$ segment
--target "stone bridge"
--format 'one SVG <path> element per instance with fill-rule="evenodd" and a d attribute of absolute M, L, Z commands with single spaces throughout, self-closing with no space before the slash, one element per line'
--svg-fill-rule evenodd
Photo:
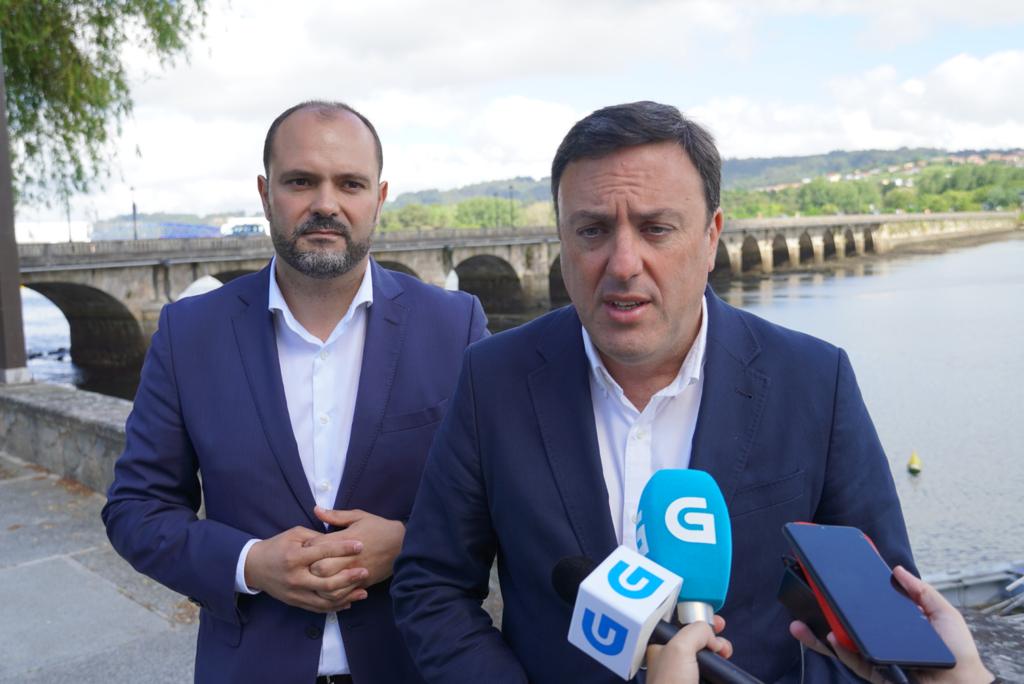
<path fill-rule="evenodd" d="M 72 359 L 83 367 L 131 366 L 141 361 L 163 305 L 176 299 L 189 285 L 204 276 L 212 276 L 223 282 L 265 266 L 273 250 L 267 237 L 248 237 L 18 245 L 22 284 L 44 295 L 60 308 L 70 324 Z M 539 312 L 568 302 L 561 276 L 558 239 L 554 228 L 497 228 L 493 229 L 379 233 L 372 254 L 385 267 L 405 272 L 441 287 L 458 275 L 458 288 L 478 295 L 490 317 Z M 1008 231 L 1018 228 L 1018 214 L 1008 213 L 843 216 L 727 221 L 719 247 L 715 268 L 737 274 L 806 267 L 942 237 Z"/>

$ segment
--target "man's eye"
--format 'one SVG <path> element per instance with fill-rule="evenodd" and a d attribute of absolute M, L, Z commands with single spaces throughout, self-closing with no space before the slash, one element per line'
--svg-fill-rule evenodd
<path fill-rule="evenodd" d="M 670 226 L 660 225 L 654 225 L 646 226 L 645 231 L 650 235 L 659 236 L 668 234 L 673 230 Z"/>
<path fill-rule="evenodd" d="M 349 180 L 344 182 L 343 186 L 348 189 L 358 190 L 364 188 L 364 184 L 362 182 L 353 180 Z"/>
<path fill-rule="evenodd" d="M 577 229 L 577 233 L 580 237 L 589 238 L 594 238 L 599 236 L 602 232 L 601 228 L 598 226 L 588 226 Z"/>
<path fill-rule="evenodd" d="M 294 186 L 303 187 L 310 185 L 309 180 L 304 178 L 293 178 L 285 181 L 286 185 Z"/>

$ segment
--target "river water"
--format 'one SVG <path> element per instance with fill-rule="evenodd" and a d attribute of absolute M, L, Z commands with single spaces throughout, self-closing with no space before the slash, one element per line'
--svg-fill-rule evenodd
<path fill-rule="evenodd" d="M 716 283 L 716 289 L 726 301 L 780 324 L 818 336 L 847 349 L 868 406 L 890 460 L 919 566 L 925 574 L 1024 557 L 1024 321 L 1024 235 L 999 241 L 942 251 L 851 261 L 823 272 L 783 274 Z M 68 327 L 59 311 L 40 295 L 22 289 L 28 352 L 45 353 L 68 347 Z M 133 381 L 86 374 L 72 366 L 68 358 L 49 353 L 28 362 L 36 379 L 79 386 L 130 398 L 134 393 Z M 923 461 L 923 473 L 911 477 L 905 463 L 915 449 Z"/>

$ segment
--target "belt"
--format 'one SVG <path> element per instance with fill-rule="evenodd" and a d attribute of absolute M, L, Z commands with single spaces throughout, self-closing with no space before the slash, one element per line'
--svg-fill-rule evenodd
<path fill-rule="evenodd" d="M 334 675 L 321 675 L 316 678 L 316 684 L 354 684 L 353 680 L 350 674 L 336 674 Z"/>

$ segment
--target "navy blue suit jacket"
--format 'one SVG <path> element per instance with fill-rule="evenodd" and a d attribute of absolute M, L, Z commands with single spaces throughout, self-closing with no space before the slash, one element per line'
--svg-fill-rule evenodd
<path fill-rule="evenodd" d="M 582 555 L 601 561 L 616 545 L 599 454 L 580 321 L 569 306 L 473 346 L 466 352 L 459 384 L 429 456 L 392 585 L 396 619 L 422 675 L 430 682 L 620 682 L 566 641 L 571 610 L 553 591 L 550 572 L 560 558 Z M 789 616 L 776 600 L 786 545 L 780 529 L 785 522 L 802 520 L 858 526 L 869 534 L 889 563 L 914 567 L 890 470 L 844 351 L 817 339 L 782 328 L 725 304 L 707 289 L 709 322 L 703 394 L 693 443 L 691 467 L 710 472 L 722 490 L 732 518 L 734 551 L 729 595 L 722 612 L 735 648 L 734 662 L 767 682 L 799 675 L 800 647 L 788 633 Z M 495 553 L 504 602 L 503 629 L 499 633 L 479 607 Z M 807 682 L 834 679 L 831 662 L 808 657 Z"/>
<path fill-rule="evenodd" d="M 143 370 L 141 382 L 127 426 L 126 449 L 118 461 L 103 516 L 112 545 L 138 570 L 201 604 L 195 679 L 200 682 L 265 682 L 312 684 L 317 674 L 324 616 L 287 605 L 266 594 L 237 595 L 233 586 L 239 552 L 249 538 L 267 538 L 298 525 L 321 531 L 324 526 L 313 516 L 314 500 L 302 468 L 287 409 L 268 298 L 270 268 L 239 278 L 208 294 L 164 306 Z M 413 278 L 384 270 L 372 262 L 373 303 L 367 311 L 366 340 L 348 454 L 335 508 L 358 508 L 393 520 L 408 518 L 428 448 L 455 386 L 464 349 L 485 334 L 486 319 L 475 297 L 426 285 Z M 370 588 L 368 598 L 337 614 L 353 676 L 359 684 L 419 681 L 394 625 L 387 580 Z M 202 500 L 206 518 L 196 518 Z"/>

